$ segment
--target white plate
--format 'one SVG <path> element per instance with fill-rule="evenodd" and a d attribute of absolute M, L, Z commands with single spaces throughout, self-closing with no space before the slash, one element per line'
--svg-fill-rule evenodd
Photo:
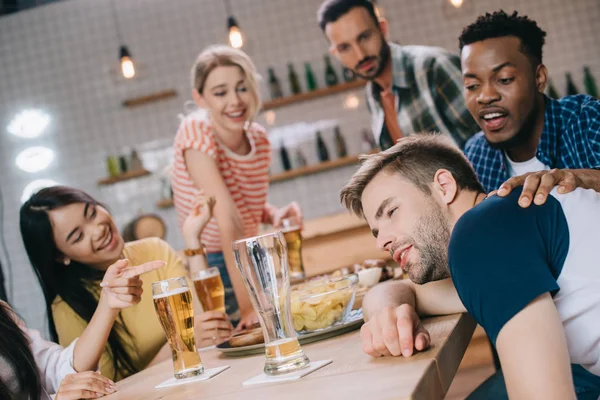
<path fill-rule="evenodd" d="M 316 332 L 302 333 L 298 333 L 298 338 L 301 345 L 315 342 L 343 334 L 350 331 L 358 329 L 363 323 L 363 318 L 362 309 L 352 310 L 344 322 L 337 323 L 328 328 Z M 220 351 L 227 356 L 234 357 L 241 356 L 245 356 L 257 354 L 264 354 L 264 343 L 238 347 L 230 347 L 229 342 L 225 342 L 216 346 L 216 349 Z"/>

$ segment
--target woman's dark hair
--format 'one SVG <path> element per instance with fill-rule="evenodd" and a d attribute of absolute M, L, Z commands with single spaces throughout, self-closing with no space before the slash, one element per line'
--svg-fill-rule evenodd
<path fill-rule="evenodd" d="M 39 399 L 41 392 L 41 380 L 39 374 L 37 365 L 31 350 L 29 339 L 15 321 L 16 315 L 4 302 L 0 302 L 0 355 L 9 365 L 13 370 L 19 386 L 20 391 L 26 391 L 30 399 Z M 10 399 L 12 395 L 7 383 L 0 379 L 0 398 L 5 399 Z"/>
<path fill-rule="evenodd" d="M 89 323 L 98 305 L 100 286 L 96 283 L 103 278 L 104 272 L 73 260 L 68 266 L 58 261 L 62 255 L 56 246 L 48 211 L 77 203 L 84 203 L 101 206 L 102 204 L 83 191 L 64 186 L 53 186 L 39 191 L 23 204 L 20 211 L 20 230 L 27 254 L 41 286 L 45 299 L 50 333 L 52 340 L 58 342 L 58 337 L 52 313 L 52 304 L 58 295 L 84 320 Z M 123 338 L 131 335 L 121 318 L 117 318 L 109 335 L 108 342 L 109 351 L 112 356 L 116 380 L 118 372 L 126 376 L 134 373 L 138 370 L 135 366 L 123 343 Z"/>

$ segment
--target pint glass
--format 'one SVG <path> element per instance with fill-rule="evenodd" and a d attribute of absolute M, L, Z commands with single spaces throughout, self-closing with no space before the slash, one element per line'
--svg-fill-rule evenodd
<path fill-rule="evenodd" d="M 172 351 L 175 378 L 182 379 L 202 374 L 204 370 L 195 342 L 194 325 L 193 298 L 185 277 L 179 277 L 152 283 L 152 288 L 154 305 Z"/>
<path fill-rule="evenodd" d="M 292 281 L 304 279 L 305 275 L 302 259 L 302 237 L 300 224 L 296 217 L 292 217 L 283 219 L 282 224 L 283 225 L 282 230 L 287 246 L 290 277 Z"/>
<path fill-rule="evenodd" d="M 218 267 L 213 267 L 205 270 L 196 271 L 192 276 L 196 292 L 204 311 L 220 311 L 225 313 L 225 291 Z"/>
<path fill-rule="evenodd" d="M 240 271 L 254 308 L 258 313 L 265 341 L 266 361 L 264 371 L 267 375 L 277 375 L 298 370 L 308 365 L 309 361 L 299 344 L 293 324 L 290 305 L 290 281 L 286 243 L 282 232 L 276 232 L 234 242 L 233 247 L 237 267 Z"/>

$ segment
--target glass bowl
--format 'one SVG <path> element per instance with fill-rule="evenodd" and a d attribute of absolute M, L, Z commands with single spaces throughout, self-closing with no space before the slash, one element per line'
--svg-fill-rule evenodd
<path fill-rule="evenodd" d="M 298 285 L 292 288 L 290 296 L 291 309 L 295 330 L 299 333 L 315 332 L 326 329 L 338 323 L 343 323 L 354 304 L 358 281 L 358 277 L 355 273 L 344 277 L 334 278 L 325 277 Z"/>

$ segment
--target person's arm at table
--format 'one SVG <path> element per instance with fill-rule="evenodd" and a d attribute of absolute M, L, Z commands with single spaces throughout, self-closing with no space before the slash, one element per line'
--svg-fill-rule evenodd
<path fill-rule="evenodd" d="M 509 398 L 520 399 L 575 399 L 574 387 L 564 329 L 553 300 L 549 293 L 545 293 L 534 300 L 505 324 L 498 334 L 496 345 L 501 363 Z"/>
<path fill-rule="evenodd" d="M 390 281 L 376 286 L 368 292 L 363 301 L 363 311 L 366 322 L 361 329 L 361 338 L 363 349 L 366 353 L 374 357 L 385 356 L 411 356 L 415 350 L 424 350 L 429 346 L 430 340 L 429 334 L 421 323 L 419 316 L 452 314 L 465 311 L 451 280 L 447 279 L 441 281 L 433 282 L 423 285 L 417 285 L 407 280 L 399 281 Z"/>
<path fill-rule="evenodd" d="M 214 196 L 216 200 L 214 211 L 219 229 L 222 248 L 226 266 L 242 316 L 239 326 L 250 325 L 259 320 L 250 301 L 249 295 L 242 280 L 241 275 L 237 269 L 231 245 L 235 241 L 244 237 L 242 217 L 214 160 L 208 155 L 198 150 L 188 149 L 185 153 L 186 164 L 190 175 L 196 187 L 201 190 L 208 196 Z"/>

